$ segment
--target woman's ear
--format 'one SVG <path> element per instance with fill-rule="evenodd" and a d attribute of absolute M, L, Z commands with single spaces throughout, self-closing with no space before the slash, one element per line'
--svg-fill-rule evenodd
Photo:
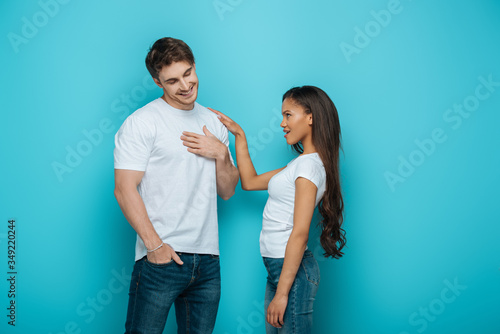
<path fill-rule="evenodd" d="M 312 113 L 311 113 L 307 115 L 308 119 L 308 125 L 312 125 L 313 124 Z"/>

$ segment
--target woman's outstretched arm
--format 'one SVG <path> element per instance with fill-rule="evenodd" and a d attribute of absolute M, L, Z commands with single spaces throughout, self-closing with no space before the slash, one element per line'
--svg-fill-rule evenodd
<path fill-rule="evenodd" d="M 293 229 L 288 241 L 286 248 L 284 262 L 278 284 L 275 296 L 271 302 L 267 310 L 266 319 L 272 326 L 280 328 L 283 323 L 283 319 L 288 301 L 288 296 L 304 254 L 308 240 L 310 224 L 314 213 L 317 188 L 315 184 L 307 179 L 300 177 L 295 180 L 295 193 L 294 216 Z"/>
<path fill-rule="evenodd" d="M 266 190 L 268 187 L 269 180 L 276 174 L 285 168 L 285 167 L 267 172 L 263 174 L 259 175 L 257 173 L 252 162 L 249 152 L 245 133 L 239 125 L 226 115 L 214 109 L 207 108 L 217 114 L 219 119 L 235 137 L 236 159 L 241 181 L 242 190 Z"/>

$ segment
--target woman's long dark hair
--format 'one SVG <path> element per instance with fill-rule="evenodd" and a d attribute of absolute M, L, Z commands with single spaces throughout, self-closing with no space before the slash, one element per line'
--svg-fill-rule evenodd
<path fill-rule="evenodd" d="M 341 130 L 337 111 L 335 105 L 324 91 L 314 86 L 303 86 L 301 87 L 295 87 L 287 91 L 283 96 L 283 101 L 287 98 L 302 106 L 307 114 L 312 113 L 313 120 L 312 129 L 312 141 L 323 163 L 326 173 L 326 185 L 324 194 L 319 203 L 318 208 L 322 218 L 319 223 L 323 229 L 320 238 L 321 245 L 325 251 L 325 257 L 340 258 L 343 254 L 341 251 L 345 244 L 345 231 L 342 227 L 343 221 L 343 212 L 344 206 L 340 181 L 339 152 L 341 149 Z M 292 145 L 292 148 L 300 154 L 303 153 L 303 147 L 301 142 Z"/>

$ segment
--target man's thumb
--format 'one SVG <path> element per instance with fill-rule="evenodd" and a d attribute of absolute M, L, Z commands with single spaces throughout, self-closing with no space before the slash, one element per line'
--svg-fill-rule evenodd
<path fill-rule="evenodd" d="M 205 124 L 203 127 L 203 131 L 206 136 L 213 136 L 213 135 L 207 128 Z"/>

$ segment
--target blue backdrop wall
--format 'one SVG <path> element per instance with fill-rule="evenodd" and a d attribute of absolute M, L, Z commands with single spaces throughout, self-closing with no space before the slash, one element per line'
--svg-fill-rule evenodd
<path fill-rule="evenodd" d="M 144 58 L 150 45 L 158 38 L 172 36 L 185 40 L 194 50 L 201 87 L 198 102 L 223 111 L 242 124 L 249 137 L 254 162 L 259 173 L 283 166 L 294 156 L 283 139 L 278 120 L 282 94 L 292 86 L 308 84 L 322 87 L 338 106 L 342 126 L 344 153 L 341 163 L 348 247 L 342 260 L 322 260 L 316 230 L 312 231 L 309 246 L 319 258 L 322 277 L 314 314 L 314 333 L 366 334 L 499 333 L 500 291 L 500 215 L 498 209 L 500 123 L 500 2 L 492 0 L 470 1 L 391 0 L 361 1 L 208 0 L 204 1 L 113 1 L 44 0 L 38 1 L 3 1 L 0 5 L 2 119 L 0 130 L 2 184 L 0 215 L 1 303 L 0 333 L 123 333 L 126 312 L 128 283 L 133 263 L 135 233 L 124 218 L 113 195 L 113 137 L 125 118 L 139 107 L 162 94 L 145 71 Z M 243 192 L 238 185 L 236 195 L 228 201 L 219 201 L 222 293 L 215 334 L 264 333 L 263 297 L 266 274 L 257 246 L 266 192 Z M 174 315 L 171 311 L 165 333 L 175 333 Z"/>

